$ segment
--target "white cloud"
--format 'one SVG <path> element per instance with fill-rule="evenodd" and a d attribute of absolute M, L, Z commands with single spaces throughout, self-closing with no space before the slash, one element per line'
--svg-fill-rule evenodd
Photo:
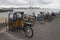
<path fill-rule="evenodd" d="M 53 1 L 53 3 L 47 5 L 43 5 L 43 7 L 52 8 L 60 8 L 60 2 L 59 4 L 58 0 L 54 0 L 56 1 Z"/>
<path fill-rule="evenodd" d="M 29 1 L 23 0 L 0 0 L 0 5 L 19 5 L 17 6 L 22 5 L 28 5 L 29 3 Z"/>
<path fill-rule="evenodd" d="M 9 7 L 14 6 L 28 6 L 26 5 L 36 6 L 44 8 L 60 8 L 60 0 L 0 0 L 0 7 L 5 6 L 6 7 L 7 6 L 11 6 Z"/>
<path fill-rule="evenodd" d="M 42 8 L 60 8 L 60 4 L 59 0 L 41 0 L 40 2 L 36 0 L 36 2 L 34 1 L 36 5 L 37 2 L 37 6 L 38 5 Z"/>

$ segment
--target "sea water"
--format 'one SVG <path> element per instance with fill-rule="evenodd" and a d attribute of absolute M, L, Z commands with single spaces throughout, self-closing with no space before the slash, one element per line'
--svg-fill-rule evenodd
<path fill-rule="evenodd" d="M 40 12 L 44 12 L 45 15 L 46 12 L 50 12 L 51 13 L 53 11 L 58 13 L 60 10 L 53 10 L 41 9 L 13 9 L 13 13 L 14 11 L 15 12 L 19 11 L 17 12 L 21 11 L 19 12 L 24 12 L 24 14 L 34 15 L 32 14 L 35 13 L 35 15 L 39 14 Z M 12 13 L 12 12 L 0 12 L 0 16 L 3 17 L 8 17 L 8 14 L 11 13 Z"/>

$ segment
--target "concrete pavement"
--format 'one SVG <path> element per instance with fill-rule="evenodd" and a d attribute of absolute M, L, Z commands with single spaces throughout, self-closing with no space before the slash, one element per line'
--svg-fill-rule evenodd
<path fill-rule="evenodd" d="M 34 34 L 34 35 L 31 39 L 27 38 L 26 37 L 23 31 L 18 31 L 14 32 L 4 31 L 1 33 L 0 34 L 0 40 L 60 40 L 60 18 L 57 18 L 55 19 L 51 22 L 47 22 L 44 24 L 42 24 L 36 23 L 34 27 L 33 26 Z"/>

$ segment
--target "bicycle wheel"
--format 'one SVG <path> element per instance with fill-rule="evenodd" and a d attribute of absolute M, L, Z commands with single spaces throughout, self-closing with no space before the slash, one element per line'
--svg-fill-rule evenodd
<path fill-rule="evenodd" d="M 29 26 L 27 25 L 24 29 L 24 30 L 26 37 L 31 38 L 33 37 L 33 29 Z"/>

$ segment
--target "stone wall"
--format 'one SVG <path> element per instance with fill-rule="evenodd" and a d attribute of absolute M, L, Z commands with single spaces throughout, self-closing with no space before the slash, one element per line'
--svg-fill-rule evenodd
<path fill-rule="evenodd" d="M 0 17 L 0 24 L 6 23 L 4 22 L 8 20 L 7 19 L 6 17 Z"/>

